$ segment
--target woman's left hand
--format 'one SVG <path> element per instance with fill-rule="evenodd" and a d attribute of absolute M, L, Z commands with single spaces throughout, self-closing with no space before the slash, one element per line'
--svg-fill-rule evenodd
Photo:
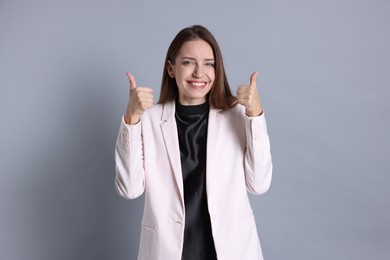
<path fill-rule="evenodd" d="M 247 116 L 252 117 L 261 115 L 263 113 L 263 109 L 260 101 L 256 83 L 256 79 L 259 73 L 259 72 L 256 71 L 251 75 L 250 80 L 250 85 L 240 85 L 237 90 L 236 95 L 237 93 L 237 99 L 239 104 L 245 106 L 245 111 L 247 115 Z"/>

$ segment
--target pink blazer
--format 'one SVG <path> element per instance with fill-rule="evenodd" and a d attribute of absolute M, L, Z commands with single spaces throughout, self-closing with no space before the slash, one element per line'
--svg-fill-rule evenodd
<path fill-rule="evenodd" d="M 269 139 L 264 115 L 256 117 L 246 117 L 243 106 L 238 105 L 226 111 L 211 109 L 209 115 L 208 129 L 206 179 L 207 198 L 215 247 L 219 260 L 259 260 L 263 258 L 254 218 L 247 191 L 256 194 L 264 194 L 271 184 L 272 168 Z M 183 242 L 185 214 L 180 154 L 175 114 L 175 103 L 171 102 L 164 105 L 157 105 L 146 111 L 137 125 L 126 125 L 122 119 L 115 152 L 116 168 L 116 180 L 115 185 L 118 193 L 125 198 L 133 199 L 145 192 L 145 204 L 142 222 L 138 260 L 180 260 Z"/>

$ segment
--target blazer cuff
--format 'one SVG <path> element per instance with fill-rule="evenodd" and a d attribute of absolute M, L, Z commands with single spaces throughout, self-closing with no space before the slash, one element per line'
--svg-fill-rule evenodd
<path fill-rule="evenodd" d="M 134 142 L 137 137 L 141 135 L 141 124 L 139 121 L 138 123 L 134 125 L 126 124 L 124 118 L 124 116 L 122 116 L 120 128 L 120 140 L 121 145 L 127 149 L 129 148 L 129 144 Z"/>
<path fill-rule="evenodd" d="M 254 117 L 250 117 L 246 116 L 245 118 L 246 132 L 248 138 L 254 142 L 260 142 L 263 136 L 267 136 L 267 127 L 265 118 L 264 113 L 262 115 Z"/>

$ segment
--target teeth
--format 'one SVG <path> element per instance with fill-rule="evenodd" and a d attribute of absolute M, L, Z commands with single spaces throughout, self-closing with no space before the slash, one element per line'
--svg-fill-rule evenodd
<path fill-rule="evenodd" d="M 205 83 L 203 82 L 193 82 L 191 83 L 193 86 L 200 87 L 205 85 Z"/>

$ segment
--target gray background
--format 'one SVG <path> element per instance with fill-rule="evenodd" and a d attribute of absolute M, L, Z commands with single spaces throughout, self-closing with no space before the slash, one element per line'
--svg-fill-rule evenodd
<path fill-rule="evenodd" d="M 237 84 L 248 83 L 250 74 L 255 70 L 261 71 L 258 83 L 267 118 L 274 162 L 274 179 L 270 190 L 265 196 L 251 197 L 265 259 L 292 259 L 302 260 L 335 259 L 390 259 L 390 184 L 389 145 L 390 119 L 389 115 L 390 43 L 390 2 L 383 0 L 292 1 L 286 0 L 240 1 L 106 1 L 0 0 L 0 255 L 0 260 L 85 259 L 136 259 L 144 198 L 131 201 L 116 196 L 114 185 L 114 146 L 121 116 L 126 106 L 129 87 L 125 72 L 133 71 L 139 85 L 153 87 L 158 97 L 164 57 L 169 43 L 181 28 L 194 24 L 203 24 L 213 32 L 221 46 L 231 87 L 235 91 Z"/>

